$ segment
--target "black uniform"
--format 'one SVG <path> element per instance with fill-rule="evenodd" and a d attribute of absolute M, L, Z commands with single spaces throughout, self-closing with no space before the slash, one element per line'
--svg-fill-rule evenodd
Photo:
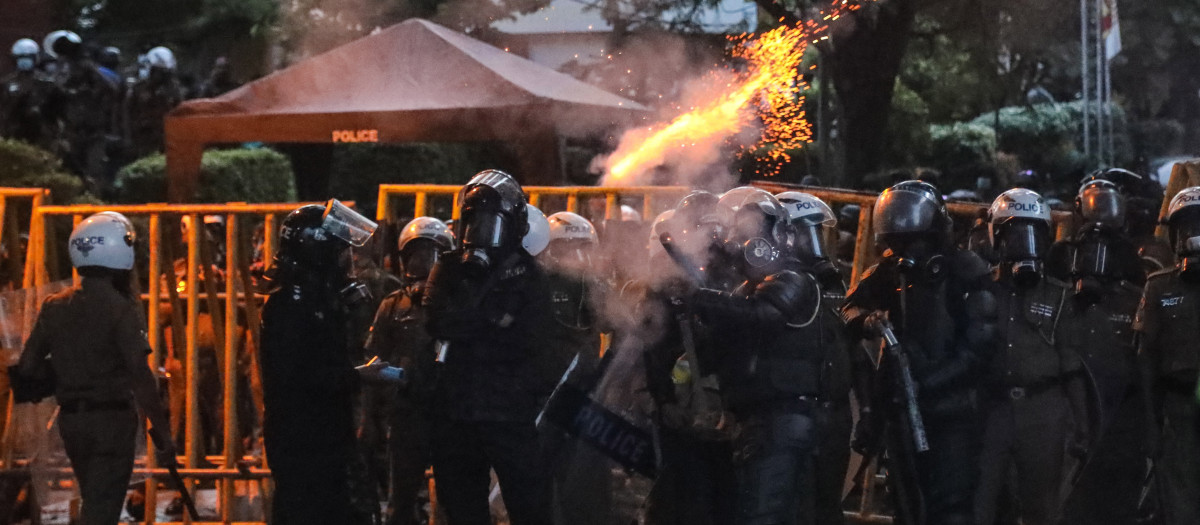
<path fill-rule="evenodd" d="M 1143 394 L 1153 440 L 1158 441 L 1160 457 L 1156 457 L 1158 486 L 1162 496 L 1161 511 L 1167 525 L 1176 525 L 1200 523 L 1200 405 L 1195 396 L 1200 365 L 1200 351 L 1195 344 L 1200 333 L 1200 284 L 1184 280 L 1178 267 L 1155 272 L 1148 280 L 1134 326 L 1140 337 L 1139 359 L 1143 378 Z"/>
<path fill-rule="evenodd" d="M 547 435 L 548 454 L 552 468 L 552 490 L 554 523 L 607 525 L 610 521 L 612 466 L 605 456 L 592 447 L 577 440 L 562 441 L 558 435 Z M 592 302 L 600 286 L 599 282 L 551 271 L 547 274 L 555 324 L 549 326 L 549 347 L 548 374 L 563 375 L 573 359 L 579 358 L 576 367 L 582 371 L 595 371 L 599 365 L 600 333 Z"/>
<path fill-rule="evenodd" d="M 440 259 L 431 274 L 426 300 L 429 336 L 447 346 L 434 395 L 433 436 L 433 460 L 440 506 L 444 507 L 451 525 L 490 524 L 488 504 L 489 469 L 495 469 L 513 525 L 550 523 L 547 477 L 534 420 L 558 379 L 540 364 L 547 354 L 543 334 L 550 323 L 551 302 L 546 278 L 531 257 L 522 251 L 509 255 L 482 275 L 468 271 L 458 251 Z"/>
<path fill-rule="evenodd" d="M 126 122 L 129 145 L 135 158 L 164 151 L 164 128 L 163 121 L 166 115 L 184 100 L 184 90 L 174 73 L 154 70 L 150 77 L 138 81 L 130 87 L 125 99 L 123 112 Z"/>
<path fill-rule="evenodd" d="M 348 477 L 355 444 L 353 413 L 353 401 L 360 381 L 346 353 L 346 313 L 336 296 L 319 285 L 303 286 L 293 284 L 281 287 L 270 295 L 262 310 L 261 355 L 264 397 L 264 442 L 276 486 L 271 510 L 272 522 L 283 525 L 295 523 L 353 523 Z"/>
<path fill-rule="evenodd" d="M 61 408 L 58 423 L 68 457 L 78 480 L 82 501 L 80 524 L 117 524 L 132 472 L 140 419 L 134 401 L 155 424 L 162 426 L 163 440 L 168 435 L 165 415 L 157 398 L 156 383 L 145 361 L 149 348 L 140 304 L 137 300 L 119 292 L 110 281 L 86 276 L 81 285 L 52 296 L 46 300 L 26 344 L 18 368 L 24 375 L 30 375 L 48 355 L 56 378 L 55 396 Z"/>
<path fill-rule="evenodd" d="M 1024 524 L 1052 524 L 1057 517 L 1062 497 L 1061 492 L 1069 445 L 1081 441 L 1087 420 L 1086 387 L 1082 362 L 1079 356 L 1059 340 L 1058 323 L 1069 294 L 1067 284 L 1047 276 L 1029 287 L 1017 286 L 1008 272 L 1002 272 L 997 281 L 1000 344 L 987 369 L 982 397 L 984 412 L 983 450 L 980 460 L 981 481 L 976 498 L 976 515 L 980 523 L 994 523 L 1006 487 L 1020 500 L 1019 513 Z"/>
<path fill-rule="evenodd" d="M 854 421 L 849 393 L 854 392 L 860 409 L 871 406 L 870 386 L 875 363 L 859 341 L 849 339 L 841 329 L 835 333 L 836 343 L 824 345 L 820 381 L 820 402 L 815 411 L 818 431 L 818 440 L 815 451 L 813 487 L 804 487 L 800 523 L 835 524 L 843 523 L 842 495 L 851 455 L 851 445 Z M 832 288 L 823 288 L 822 315 L 832 317 L 822 322 L 841 324 L 839 310 L 845 299 L 845 287 L 838 285 Z"/>
<path fill-rule="evenodd" d="M 61 119 L 63 135 L 59 145 L 65 147 L 64 161 L 69 168 L 93 181 L 98 181 L 104 175 L 107 158 L 107 135 L 116 129 L 116 111 L 119 106 L 119 91 L 99 71 L 91 60 L 73 60 L 62 63 L 63 68 L 57 71 L 55 96 L 47 113 Z"/>
<path fill-rule="evenodd" d="M 819 403 L 821 369 L 826 346 L 836 344 L 838 327 L 835 318 L 821 315 L 821 296 L 815 278 L 804 272 L 784 270 L 759 281 L 748 281 L 732 294 L 703 288 L 693 296 L 690 305 L 705 323 L 714 328 L 713 352 L 725 407 L 735 415 L 740 425 L 733 441 L 736 488 L 736 524 L 796 524 L 802 503 L 801 488 L 812 485 L 814 448 L 817 444 L 814 410 Z"/>
<path fill-rule="evenodd" d="M 889 474 L 893 487 L 902 495 L 899 503 L 912 515 L 901 519 L 921 520 L 930 524 L 973 524 L 973 501 L 978 475 L 978 458 L 980 439 L 977 399 L 981 368 L 993 352 L 995 328 L 995 303 L 987 284 L 990 272 L 987 264 L 973 252 L 957 250 L 935 257 L 905 273 L 890 258 L 871 268 L 850 292 L 842 314 L 853 336 L 861 338 L 864 319 L 873 311 L 886 311 L 895 327 L 896 334 L 912 363 L 912 371 L 919 388 L 919 405 L 931 450 L 916 455 L 905 443 L 904 425 L 899 423 L 904 411 L 902 406 L 883 407 L 878 401 L 874 406 L 887 409 Z M 895 380 L 889 358 L 881 364 L 881 379 Z M 895 399 L 900 397 L 894 385 L 881 385 L 878 394 Z"/>
<path fill-rule="evenodd" d="M 51 120 L 44 112 L 44 107 L 53 92 L 53 83 L 43 79 L 34 71 L 16 71 L 0 81 L 0 137 L 19 140 L 47 149 L 51 146 Z"/>
<path fill-rule="evenodd" d="M 386 361 L 405 370 L 407 383 L 398 389 L 393 386 L 381 386 L 376 389 L 385 399 L 378 400 L 380 408 L 386 411 L 387 428 L 378 430 L 386 433 L 389 471 L 391 484 L 388 512 L 388 524 L 415 524 L 417 496 L 425 481 L 425 473 L 430 464 L 430 401 L 435 382 L 435 356 L 431 339 L 425 329 L 427 319 L 421 302 L 424 294 L 424 282 L 407 285 L 386 297 L 377 311 L 366 346 L 367 351 Z"/>

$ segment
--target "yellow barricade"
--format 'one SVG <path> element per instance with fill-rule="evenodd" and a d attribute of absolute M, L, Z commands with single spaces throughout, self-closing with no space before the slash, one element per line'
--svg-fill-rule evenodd
<path fill-rule="evenodd" d="M 644 220 L 652 220 L 657 214 L 657 210 L 673 207 L 690 189 L 678 186 L 599 187 L 591 186 L 528 186 L 523 188 L 531 204 L 541 208 L 549 196 L 565 198 L 565 205 L 561 211 L 580 212 L 580 200 L 604 198 L 604 218 L 609 219 L 620 216 L 620 205 L 625 201 L 636 199 L 641 201 L 641 213 Z M 404 217 L 400 215 L 394 201 L 403 197 L 411 197 L 414 201 L 412 215 L 406 218 L 423 216 L 431 214 L 430 198 L 450 198 L 450 219 L 458 219 L 458 199 L 459 185 L 431 185 L 385 184 L 379 186 L 376 218 L 380 222 L 397 220 Z M 552 211 L 543 209 L 549 215 Z"/>
<path fill-rule="evenodd" d="M 239 370 L 239 342 L 248 346 L 248 354 L 256 354 L 258 335 L 258 311 L 264 296 L 254 293 L 250 269 L 252 242 L 248 234 L 255 226 L 262 225 L 262 262 L 267 263 L 273 258 L 278 217 L 306 203 L 230 204 L 171 204 L 42 206 L 34 209 L 28 259 L 32 267 L 32 284 L 39 285 L 69 276 L 55 256 L 50 244 L 66 240 L 52 235 L 57 228 L 77 224 L 89 215 L 103 211 L 116 211 L 128 217 L 138 230 L 140 243 L 148 248 L 148 261 L 138 269 L 145 272 L 147 292 L 141 295 L 148 305 L 147 323 L 151 353 L 148 360 L 154 369 L 164 365 L 166 339 L 163 314 L 170 311 L 171 343 L 186 372 L 183 410 L 184 460 L 180 473 L 192 483 L 202 479 L 218 479 L 220 520 L 231 524 L 235 518 L 235 480 L 263 480 L 270 475 L 262 458 L 243 455 L 238 416 L 238 378 L 248 373 L 253 386 L 258 372 L 255 359 L 251 359 L 251 370 Z M 223 446 L 221 456 L 205 456 L 202 436 L 199 389 L 201 302 L 205 301 L 222 387 Z M 165 479 L 168 470 L 155 466 L 153 454 L 148 454 L 136 467 L 135 474 L 147 476 L 146 523 L 153 523 L 157 496 L 155 479 Z M 214 238 L 204 226 L 204 216 L 218 216 L 224 218 L 224 239 Z M 224 243 L 225 263 L 222 268 L 214 264 L 213 246 Z M 224 288 L 203 285 L 204 281 L 224 271 Z M 258 417 L 261 422 L 261 406 L 257 389 L 252 386 Z M 176 259 L 186 266 L 182 280 L 176 277 Z M 245 326 L 239 325 L 239 314 L 244 311 Z M 183 232 L 181 226 L 185 219 L 191 224 Z M 265 494 L 267 487 L 260 484 L 258 494 Z M 65 468 L 59 475 L 69 475 Z"/>

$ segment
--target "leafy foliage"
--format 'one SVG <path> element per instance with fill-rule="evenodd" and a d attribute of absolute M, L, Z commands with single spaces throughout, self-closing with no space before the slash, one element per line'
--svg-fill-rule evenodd
<path fill-rule="evenodd" d="M 290 162 L 286 156 L 269 149 L 232 149 L 205 152 L 201 166 L 201 178 L 195 202 L 219 203 L 235 201 L 256 202 L 284 202 L 297 200 L 295 183 Z M 116 200 L 123 203 L 165 202 L 167 198 L 166 169 L 166 159 L 162 154 L 156 154 L 135 161 L 120 171 L 114 184 Z"/>
<path fill-rule="evenodd" d="M 0 186 L 19 187 L 39 187 L 49 189 L 55 202 L 64 203 L 75 203 L 95 199 L 84 192 L 84 185 L 79 178 L 66 172 L 63 168 L 59 159 L 51 153 L 20 141 L 4 139 L 0 141 Z"/>

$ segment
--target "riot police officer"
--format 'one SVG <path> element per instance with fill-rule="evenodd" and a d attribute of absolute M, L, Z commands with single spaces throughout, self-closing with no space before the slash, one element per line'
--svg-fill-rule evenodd
<path fill-rule="evenodd" d="M 429 422 L 431 397 L 435 379 L 434 353 L 431 339 L 425 329 L 426 312 L 422 304 L 430 271 L 443 253 L 454 249 L 454 237 L 444 222 L 432 217 L 417 217 L 405 225 L 398 239 L 399 255 L 403 270 L 403 283 L 400 289 L 387 296 L 380 305 L 366 343 L 366 350 L 386 361 L 397 364 L 406 371 L 407 383 L 399 388 L 381 388 L 379 393 L 383 398 L 367 405 L 378 404 L 385 413 L 387 427 L 375 429 L 375 433 L 386 435 L 390 483 L 390 492 L 387 523 L 397 525 L 417 524 L 416 513 L 417 496 L 425 481 L 425 472 L 430 464 Z M 365 410 L 370 418 L 373 411 L 369 407 Z"/>
<path fill-rule="evenodd" d="M 735 513 L 731 438 L 733 425 L 723 420 L 717 381 L 712 364 L 703 358 L 710 354 L 699 349 L 711 343 L 708 333 L 692 314 L 675 308 L 695 285 L 687 283 L 688 273 L 667 254 L 661 235 L 671 234 L 671 246 L 699 268 L 707 287 L 726 290 L 727 277 L 734 274 L 715 262 L 724 259 L 720 254 L 724 229 L 716 214 L 718 197 L 706 191 L 695 191 L 681 199 L 675 208 L 661 213 L 652 227 L 649 242 L 649 269 L 646 290 L 638 302 L 637 325 L 631 334 L 616 333 L 613 340 L 643 339 L 646 347 L 642 354 L 648 393 L 652 400 L 661 457 L 661 467 L 647 501 L 646 522 L 655 525 L 725 524 L 733 522 Z"/>
<path fill-rule="evenodd" d="M 1023 524 L 1054 524 L 1062 497 L 1060 492 L 1068 462 L 1066 451 L 1071 450 L 1080 462 L 1087 447 L 1087 391 L 1081 358 L 1057 341 L 1058 322 L 1069 291 L 1068 284 L 1044 273 L 1043 259 L 1049 247 L 1052 224 L 1050 211 L 1041 195 L 1027 189 L 1012 189 L 1000 194 L 988 210 L 989 251 L 998 259 L 993 274 L 997 289 L 1000 345 L 986 370 L 985 387 L 981 396 L 984 413 L 983 451 L 979 460 L 981 476 L 975 507 L 979 523 L 994 523 L 1005 486 L 1019 498 L 1019 514 Z"/>
<path fill-rule="evenodd" d="M 1126 198 L 1117 184 L 1104 179 L 1093 179 L 1082 185 L 1075 200 L 1075 210 L 1080 227 L 1071 239 L 1055 243 L 1048 258 L 1048 271 L 1074 286 L 1060 319 L 1061 341 L 1069 351 L 1080 356 L 1095 385 L 1099 399 L 1099 420 L 1092 429 L 1090 457 L 1067 504 L 1066 515 L 1070 523 L 1128 523 L 1135 517 L 1140 481 L 1144 470 L 1141 440 L 1144 436 L 1143 416 L 1136 386 L 1136 373 L 1134 339 L 1131 326 L 1140 296 L 1144 273 L 1134 244 L 1128 236 L 1128 208 Z"/>
<path fill-rule="evenodd" d="M 184 90 L 178 79 L 176 72 L 176 58 L 169 48 L 160 46 L 151 49 L 145 54 L 149 69 L 146 78 L 138 80 L 129 89 L 124 102 L 123 117 L 125 137 L 133 154 L 136 158 L 163 151 L 164 129 L 163 121 L 166 115 L 184 100 Z"/>
<path fill-rule="evenodd" d="M 0 137 L 20 140 L 45 148 L 49 146 L 50 133 L 43 107 L 46 103 L 52 91 L 52 85 L 38 74 L 36 67 L 40 48 L 36 42 L 30 39 L 20 39 L 12 45 L 11 53 L 15 67 L 15 71 L 0 81 Z"/>
<path fill-rule="evenodd" d="M 599 242 L 595 227 L 585 218 L 572 212 L 563 211 L 549 215 L 548 245 L 538 258 L 547 272 L 555 322 L 550 328 L 551 350 L 558 357 L 552 361 L 560 376 L 573 361 L 573 373 L 594 374 L 598 370 L 600 357 L 600 328 L 596 306 L 604 300 L 604 283 L 599 279 L 593 261 Z M 562 442 L 551 435 L 547 440 L 551 445 L 553 507 L 555 523 L 590 524 L 602 525 L 611 522 L 611 466 L 604 456 L 591 447 L 578 441 Z"/>
<path fill-rule="evenodd" d="M 56 379 L 54 394 L 60 407 L 58 426 L 82 495 L 81 524 L 117 524 L 132 472 L 139 425 L 138 409 L 150 420 L 150 434 L 158 450 L 159 465 L 173 464 L 176 460 L 165 409 L 159 398 L 156 381 L 145 359 L 150 350 L 139 298 L 132 291 L 131 273 L 134 263 L 134 231 L 126 217 L 113 213 L 101 213 L 85 219 L 73 231 L 68 242 L 69 257 L 83 279 L 80 284 L 45 300 L 17 368 L 19 377 L 43 376 L 40 370 L 48 366 Z"/>
<path fill-rule="evenodd" d="M 1157 466 L 1158 487 L 1162 497 L 1161 510 L 1166 525 L 1180 525 L 1200 522 L 1200 406 L 1194 396 L 1200 371 L 1200 352 L 1196 345 L 1200 330 L 1200 311 L 1195 304 L 1200 297 L 1200 210 L 1200 187 L 1190 187 L 1181 191 L 1170 201 L 1166 217 L 1171 241 L 1179 260 L 1175 267 L 1152 273 L 1146 285 L 1134 326 L 1139 336 L 1139 357 L 1144 405 L 1149 418 L 1147 422 L 1147 448 L 1150 458 Z"/>
<path fill-rule="evenodd" d="M 361 299 L 361 286 L 349 276 L 351 246 L 362 246 L 373 232 L 376 225 L 333 199 L 325 206 L 307 205 L 294 210 L 281 222 L 279 250 L 269 276 L 274 287 L 262 310 L 261 353 L 264 399 L 264 443 L 276 485 L 271 511 L 272 523 L 355 523 L 351 507 L 348 469 L 354 454 L 353 401 L 362 375 L 372 379 L 387 364 L 381 361 L 357 371 L 352 367 L 346 352 L 346 321 L 352 302 Z"/>
<path fill-rule="evenodd" d="M 904 181 L 884 191 L 877 199 L 872 220 L 876 233 L 876 244 L 885 249 L 883 260 L 868 270 L 848 295 L 842 314 L 853 337 L 860 338 L 877 334 L 884 314 L 895 327 L 895 334 L 909 361 L 919 394 L 915 409 L 923 421 L 928 450 L 921 452 L 911 405 L 877 400 L 872 406 L 887 413 L 880 418 L 886 423 L 889 481 L 897 500 L 898 519 L 905 524 L 973 524 L 973 500 L 978 469 L 979 433 L 976 400 L 981 365 L 991 356 L 995 329 L 995 299 L 988 289 L 989 265 L 972 252 L 953 247 L 951 236 L 952 223 L 937 189 L 922 181 Z M 879 386 L 877 399 L 902 399 L 898 385 L 903 373 L 902 361 L 889 353 L 882 362 L 879 377 L 890 382 Z"/>
<path fill-rule="evenodd" d="M 553 321 L 548 318 L 552 309 L 545 276 L 521 242 L 530 226 L 524 192 L 512 176 L 497 170 L 486 170 L 473 177 L 459 192 L 460 219 L 453 224 L 459 246 L 436 263 L 430 277 L 425 300 L 428 318 L 427 328 L 437 347 L 440 367 L 433 418 L 433 457 L 439 500 L 451 525 L 490 523 L 488 504 L 489 468 L 497 475 L 513 525 L 549 523 L 548 488 L 535 422 L 541 404 L 554 388 L 554 382 L 545 382 L 539 362 L 546 354 L 540 334 Z"/>
<path fill-rule="evenodd" d="M 82 40 L 72 31 L 59 31 L 47 37 L 44 51 L 57 60 L 54 78 L 56 89 L 46 115 L 61 122 L 61 137 L 58 145 L 68 167 L 94 184 L 103 185 L 108 146 L 106 135 L 115 131 L 116 113 L 120 103 L 118 88 L 108 81 L 85 50 Z"/>
<path fill-rule="evenodd" d="M 733 439 L 734 455 L 736 524 L 795 524 L 801 514 L 801 487 L 813 487 L 813 455 L 817 440 L 814 410 L 820 402 L 820 378 L 825 346 L 836 344 L 838 325 L 836 317 L 822 315 L 822 298 L 817 278 L 797 263 L 788 244 L 792 234 L 787 210 L 768 192 L 760 190 L 726 194 L 718 204 L 726 220 L 725 246 L 745 282 L 732 292 L 700 287 L 685 302 L 712 329 L 711 360 L 719 378 L 724 406 L 736 417 L 739 427 Z"/>
<path fill-rule="evenodd" d="M 819 430 L 814 477 L 816 487 L 806 487 L 803 510 L 814 517 L 801 522 L 836 524 L 844 521 L 841 505 L 843 485 L 850 458 L 853 424 L 850 395 L 853 390 L 861 414 L 870 414 L 872 410 L 871 382 L 875 365 L 859 341 L 851 341 L 838 329 L 837 342 L 822 346 L 821 388 L 820 401 L 815 412 Z M 825 203 L 811 194 L 793 191 L 780 193 L 776 196 L 788 211 L 790 223 L 795 231 L 794 257 L 819 280 L 822 296 L 822 316 L 833 317 L 827 322 L 840 322 L 839 309 L 845 300 L 846 290 L 840 273 L 826 247 L 829 237 L 836 238 L 837 217 Z M 859 439 L 866 439 L 870 432 L 871 417 L 860 417 Z"/>

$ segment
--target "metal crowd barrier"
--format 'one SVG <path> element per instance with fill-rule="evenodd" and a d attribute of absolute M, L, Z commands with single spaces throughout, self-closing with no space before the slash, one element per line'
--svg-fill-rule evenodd
<path fill-rule="evenodd" d="M 620 216 L 620 205 L 633 199 L 641 200 L 641 213 L 644 220 L 652 220 L 660 210 L 671 207 L 690 190 L 686 187 L 675 186 L 597 187 L 593 186 L 525 186 L 524 190 L 532 204 L 541 208 L 547 199 L 556 197 L 565 198 L 565 204 L 560 211 L 580 212 L 580 199 L 604 198 L 604 218 L 609 219 Z M 431 214 L 430 198 L 450 198 L 450 219 L 458 219 L 458 193 L 462 186 L 455 185 L 384 184 L 379 186 L 376 218 L 380 222 L 397 220 L 403 217 L 395 205 L 396 200 L 403 197 L 412 197 L 414 202 L 412 218 Z M 552 211 L 543 209 L 548 214 Z"/>
<path fill-rule="evenodd" d="M 184 446 L 181 473 L 193 488 L 197 480 L 216 480 L 218 487 L 218 506 L 221 523 L 233 523 L 237 480 L 267 480 L 270 474 L 264 459 L 244 455 L 238 418 L 238 377 L 241 372 L 257 377 L 256 361 L 252 359 L 250 372 L 238 370 L 240 341 L 251 355 L 258 346 L 258 311 L 264 296 L 253 291 L 250 269 L 253 244 L 248 234 L 259 224 L 263 226 L 262 262 L 269 263 L 274 253 L 277 216 L 289 212 L 306 203 L 228 204 L 173 204 L 42 206 L 34 208 L 28 262 L 32 271 L 26 281 L 34 287 L 67 276 L 53 249 L 55 225 L 69 217 L 73 226 L 91 214 L 112 210 L 126 215 L 139 231 L 139 242 L 148 248 L 148 260 L 144 267 L 147 289 L 142 295 L 147 304 L 147 323 L 151 353 L 148 359 L 155 370 L 164 363 L 163 306 L 170 304 L 171 343 L 176 355 L 183 354 L 185 381 L 183 424 Z M 205 301 L 223 390 L 221 412 L 223 421 L 222 452 L 219 456 L 204 456 L 199 390 L 201 302 Z M 202 218 L 215 215 L 225 218 L 225 239 L 211 239 L 213 243 L 225 243 L 224 289 L 201 285 L 207 276 L 214 275 L 214 254 Z M 167 478 L 167 469 L 157 467 L 153 453 L 148 453 L 135 467 L 135 476 L 146 476 L 146 523 L 154 523 L 157 498 L 155 481 Z M 178 286 L 174 264 L 177 256 L 186 261 L 186 275 Z M 186 232 L 174 233 L 169 228 L 178 228 L 185 216 L 191 219 Z M 259 485 L 260 501 L 268 501 L 269 484 Z M 239 311 L 244 309 L 245 327 L 238 325 Z M 257 417 L 261 420 L 261 400 L 256 398 Z M 175 252 L 180 240 L 185 248 L 183 255 Z M 69 469 L 63 469 L 62 476 L 70 476 Z M 250 394 L 258 397 L 253 386 Z"/>

